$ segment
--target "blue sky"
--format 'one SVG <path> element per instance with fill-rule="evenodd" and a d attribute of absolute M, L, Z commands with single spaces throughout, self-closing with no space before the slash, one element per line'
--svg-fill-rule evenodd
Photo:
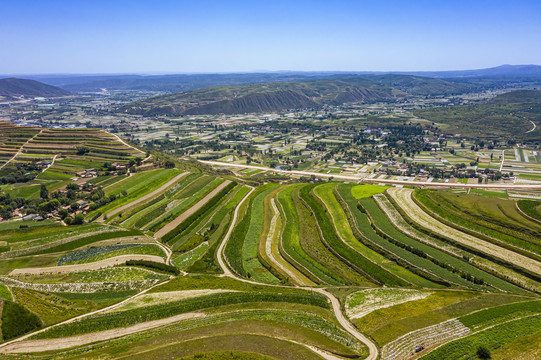
<path fill-rule="evenodd" d="M 391 0 L 357 1 L 336 0 L 330 1 L 261 0 L 243 1 L 200 1 L 75 0 L 67 1 L 1 0 L 0 5 L 0 74 L 76 73 L 173 73 L 196 72 L 236 72 L 262 70 L 397 71 L 475 69 L 507 64 L 541 64 L 541 1 L 458 0 L 440 1 Z"/>

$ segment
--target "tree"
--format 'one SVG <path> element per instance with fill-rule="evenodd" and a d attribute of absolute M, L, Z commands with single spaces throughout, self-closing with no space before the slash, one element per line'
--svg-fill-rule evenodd
<path fill-rule="evenodd" d="M 47 188 L 45 184 L 42 184 L 40 190 L 40 197 L 43 199 L 48 199 L 49 193 Z"/>
<path fill-rule="evenodd" d="M 65 219 L 69 214 L 67 210 L 65 209 L 61 209 L 58 211 L 58 215 L 63 219 Z"/>
<path fill-rule="evenodd" d="M 79 190 L 79 185 L 74 183 L 69 183 L 66 187 L 67 190 L 72 190 L 76 191 Z"/>
<path fill-rule="evenodd" d="M 84 155 L 91 151 L 90 150 L 88 147 L 84 146 L 78 146 L 77 149 L 77 154 L 80 155 Z"/>
<path fill-rule="evenodd" d="M 71 225 L 79 225 L 84 223 L 84 218 L 83 214 L 77 214 L 73 219 Z"/>
<path fill-rule="evenodd" d="M 478 347 L 478 348 L 476 353 L 479 358 L 483 360 L 491 359 L 491 354 L 489 350 L 486 347 L 482 346 Z"/>
<path fill-rule="evenodd" d="M 169 160 L 166 160 L 164 164 L 165 168 L 173 168 L 175 167 L 175 163 L 173 161 Z"/>

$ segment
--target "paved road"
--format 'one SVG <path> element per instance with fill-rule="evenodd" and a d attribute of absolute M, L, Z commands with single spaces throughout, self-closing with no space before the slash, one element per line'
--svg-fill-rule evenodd
<path fill-rule="evenodd" d="M 330 178 L 371 183 L 378 183 L 402 185 L 409 185 L 425 187 L 431 187 L 450 188 L 454 187 L 461 188 L 473 188 L 496 189 L 510 189 L 533 190 L 541 190 L 541 184 L 534 185 L 530 184 L 474 184 L 452 183 L 438 183 L 430 182 L 408 181 L 381 179 L 371 179 L 360 176 L 352 176 L 336 174 L 327 174 L 312 172 L 292 170 L 280 170 L 266 167 L 237 164 L 233 164 L 225 162 L 207 161 L 199 160 L 199 162 L 210 165 L 218 166 L 247 168 L 263 170 L 286 174 L 306 176 L 314 176 L 322 178 Z"/>

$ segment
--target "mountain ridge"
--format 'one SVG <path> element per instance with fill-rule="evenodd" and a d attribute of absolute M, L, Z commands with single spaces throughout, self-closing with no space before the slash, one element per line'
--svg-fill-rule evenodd
<path fill-rule="evenodd" d="M 336 79 L 305 82 L 286 82 L 217 87 L 165 95 L 150 98 L 134 102 L 119 108 L 120 112 L 145 115 L 172 115 L 235 114 L 278 111 L 294 109 L 314 108 L 360 102 L 366 103 L 395 100 L 412 96 L 452 95 L 473 91 L 472 85 L 458 84 L 439 79 L 423 78 L 406 75 L 382 75 L 373 77 L 355 76 Z"/>
<path fill-rule="evenodd" d="M 46 84 L 33 80 L 14 78 L 5 78 L 0 80 L 0 96 L 10 98 L 14 98 L 22 96 L 25 97 L 53 97 L 66 96 L 72 94 L 68 91 L 58 87 Z"/>

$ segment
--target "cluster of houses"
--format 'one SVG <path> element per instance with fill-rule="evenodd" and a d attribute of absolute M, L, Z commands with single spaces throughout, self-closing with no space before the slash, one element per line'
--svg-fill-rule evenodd
<path fill-rule="evenodd" d="M 96 169 L 92 168 L 88 169 L 86 169 L 82 171 L 76 173 L 76 176 L 80 178 L 84 178 L 97 177 L 98 175 Z"/>

